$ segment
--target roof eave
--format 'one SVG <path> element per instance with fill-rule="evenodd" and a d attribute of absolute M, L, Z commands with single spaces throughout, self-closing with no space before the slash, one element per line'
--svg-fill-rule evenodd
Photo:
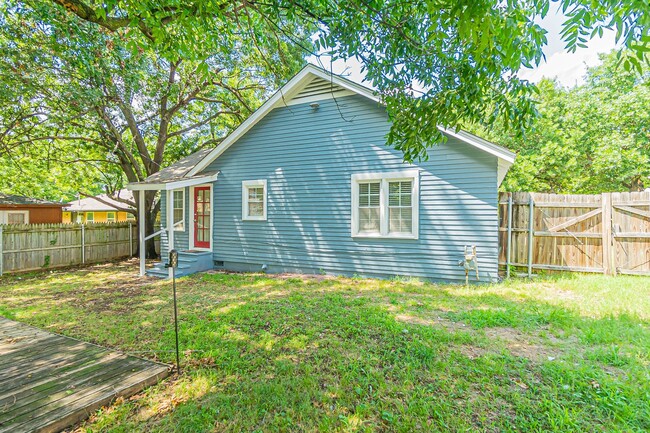
<path fill-rule="evenodd" d="M 126 188 L 132 191 L 147 191 L 151 190 L 158 191 L 163 191 L 178 189 L 216 181 L 220 172 L 217 172 L 209 175 L 183 179 L 167 182 L 153 182 L 155 183 L 143 182 L 131 183 L 126 186 Z"/>

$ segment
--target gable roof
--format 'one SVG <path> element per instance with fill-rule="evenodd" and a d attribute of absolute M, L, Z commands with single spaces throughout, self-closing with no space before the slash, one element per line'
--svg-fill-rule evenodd
<path fill-rule="evenodd" d="M 310 63 L 291 79 L 237 128 L 229 135 L 188 173 L 188 177 L 199 173 L 218 157 L 272 110 L 278 106 L 289 105 L 291 100 L 296 96 L 316 78 L 326 80 L 333 87 L 332 91 L 339 91 L 339 88 L 348 91 L 352 94 L 358 94 L 378 103 L 380 99 L 371 89 L 329 72 Z M 303 99 L 301 103 L 310 101 Z"/>
<path fill-rule="evenodd" d="M 55 202 L 39 199 L 22 196 L 0 193 L 0 205 L 13 205 L 11 206 L 21 205 L 36 206 L 34 205 L 51 206 L 63 206 L 63 204 Z"/>
<path fill-rule="evenodd" d="M 125 203 L 120 202 L 113 199 L 106 194 L 102 194 L 95 197 L 88 197 L 83 199 L 71 201 L 65 205 L 65 210 L 75 212 L 90 212 L 97 211 L 101 212 L 106 211 L 110 212 L 119 211 L 125 211 L 129 206 Z M 118 191 L 117 196 L 121 199 L 134 201 L 132 192 L 126 189 Z M 102 201 L 98 200 L 97 198 L 101 199 Z M 110 205 L 106 203 L 112 203 Z"/>
<path fill-rule="evenodd" d="M 280 89 L 216 147 L 199 160 L 193 168 L 187 172 L 185 176 L 193 176 L 203 170 L 223 153 L 272 110 L 279 106 L 295 103 L 303 103 L 323 98 L 317 94 L 318 86 L 322 92 L 322 82 L 317 84 L 317 79 L 324 80 L 329 84 L 327 91 L 335 96 L 349 94 L 358 94 L 379 103 L 380 99 L 373 90 L 340 76 L 331 73 L 319 67 L 310 64 L 305 67 Z M 498 157 L 498 184 L 500 184 L 515 159 L 515 154 L 504 148 L 467 132 L 460 130 L 456 131 L 443 128 L 438 128 L 445 134 L 456 138 L 478 149 Z"/>

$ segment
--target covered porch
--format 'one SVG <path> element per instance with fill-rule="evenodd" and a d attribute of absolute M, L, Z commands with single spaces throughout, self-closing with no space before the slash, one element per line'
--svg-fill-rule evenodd
<path fill-rule="evenodd" d="M 179 265 L 175 275 L 180 276 L 212 268 L 213 226 L 213 184 L 217 179 L 220 172 L 210 172 L 188 177 L 169 172 L 165 169 L 141 182 L 128 184 L 127 189 L 133 191 L 138 201 L 139 263 L 139 272 L 141 276 L 150 275 L 164 278 L 171 277 L 172 269 L 166 267 L 168 252 L 172 249 L 179 250 Z M 146 235 L 145 214 L 145 191 L 155 191 L 161 193 L 161 228 L 153 233 Z M 154 268 L 146 269 L 146 241 L 157 236 L 161 236 L 161 262 L 155 264 Z"/>

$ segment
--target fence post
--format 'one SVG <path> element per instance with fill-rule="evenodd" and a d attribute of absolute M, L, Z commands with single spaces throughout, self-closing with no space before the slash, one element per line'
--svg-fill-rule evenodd
<path fill-rule="evenodd" d="M 4 275 L 3 274 L 3 254 L 4 256 L 3 249 L 4 235 L 3 231 L 3 227 L 4 226 L 0 225 L 0 276 Z"/>
<path fill-rule="evenodd" d="M 528 278 L 532 278 L 532 271 L 533 251 L 534 231 L 533 233 L 534 225 L 534 202 L 533 198 L 532 193 L 529 193 L 529 219 L 528 242 L 528 274 Z"/>
<path fill-rule="evenodd" d="M 132 257 L 133 255 L 133 240 L 132 229 L 132 225 L 129 221 L 128 225 L 129 229 L 129 257 Z"/>
<path fill-rule="evenodd" d="M 85 226 L 83 223 L 81 226 L 81 252 L 82 264 L 85 264 Z"/>
<path fill-rule="evenodd" d="M 511 254 L 511 250 L 512 226 L 513 202 L 512 197 L 512 193 L 508 193 L 507 224 L 507 229 L 506 252 L 506 278 L 510 278 Z"/>
<path fill-rule="evenodd" d="M 602 228 L 603 270 L 605 275 L 616 275 L 616 271 L 613 254 L 612 225 L 612 206 L 611 193 L 601 193 L 602 214 L 601 224 Z"/>

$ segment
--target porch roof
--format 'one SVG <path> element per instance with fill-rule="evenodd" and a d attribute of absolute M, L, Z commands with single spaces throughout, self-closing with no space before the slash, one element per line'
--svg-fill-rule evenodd
<path fill-rule="evenodd" d="M 216 181 L 220 172 L 221 171 L 215 171 L 211 172 L 203 172 L 198 175 L 185 177 L 181 175 L 176 176 L 150 180 L 151 177 L 142 182 L 131 183 L 126 186 L 127 189 L 136 191 L 147 190 L 172 190 Z"/>
<path fill-rule="evenodd" d="M 214 149 L 209 148 L 200 150 L 151 175 L 141 182 L 136 182 L 128 184 L 126 188 L 130 190 L 167 190 L 174 189 L 215 181 L 219 171 L 203 172 L 194 175 L 188 176 L 190 170 Z"/>

